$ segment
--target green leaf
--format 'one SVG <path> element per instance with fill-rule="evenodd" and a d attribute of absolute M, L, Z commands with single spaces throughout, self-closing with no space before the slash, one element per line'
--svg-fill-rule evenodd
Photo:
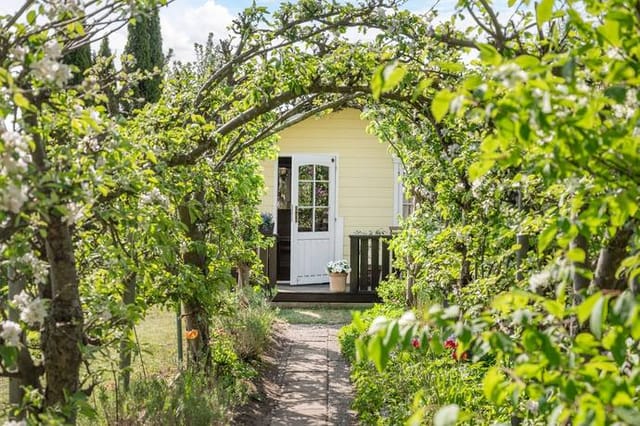
<path fill-rule="evenodd" d="M 580 323 L 584 323 L 589 317 L 593 308 L 596 303 L 603 295 L 599 292 L 594 294 L 589 297 L 576 308 L 576 312 L 578 319 Z"/>
<path fill-rule="evenodd" d="M 565 308 L 564 304 L 559 302 L 555 300 L 547 300 L 544 302 L 544 306 L 547 311 L 556 318 L 563 319 L 565 315 Z"/>
<path fill-rule="evenodd" d="M 611 19 L 605 19 L 604 24 L 598 28 L 598 32 L 609 42 L 614 46 L 618 48 L 621 44 L 620 29 L 620 24 L 618 21 Z"/>
<path fill-rule="evenodd" d="M 5 368 L 9 369 L 13 369 L 17 362 L 18 356 L 18 348 L 11 346 L 0 346 L 0 357 L 2 360 Z"/>
<path fill-rule="evenodd" d="M 398 62 L 393 62 L 388 64 L 382 65 L 377 68 L 374 73 L 370 84 L 373 97 L 377 100 L 384 93 L 386 93 L 396 88 L 400 83 L 406 74 L 406 69 L 398 64 Z"/>
<path fill-rule="evenodd" d="M 633 426 L 640 426 L 640 412 L 637 408 L 627 407 L 615 407 L 614 411 L 620 418 L 626 424 Z"/>
<path fill-rule="evenodd" d="M 570 249 L 567 253 L 567 258 L 573 262 L 577 262 L 581 263 L 585 261 L 586 255 L 585 251 L 578 247 L 577 247 Z"/>
<path fill-rule="evenodd" d="M 619 86 L 614 86 L 606 88 L 604 92 L 605 96 L 606 96 L 614 100 L 618 103 L 624 103 L 626 99 L 627 91 L 626 87 L 617 85 Z"/>
<path fill-rule="evenodd" d="M 37 18 L 36 12 L 33 10 L 32 10 L 28 12 L 27 17 L 27 21 L 30 25 L 34 25 L 36 21 L 36 16 Z"/>
<path fill-rule="evenodd" d="M 479 178 L 486 174 L 495 164 L 495 160 L 483 160 L 476 162 L 472 163 L 469 169 L 469 178 L 472 182 Z"/>
<path fill-rule="evenodd" d="M 602 327 L 603 323 L 606 318 L 607 310 L 607 300 L 604 296 L 600 296 L 596 301 L 591 311 L 590 320 L 590 328 L 592 332 L 597 339 L 601 339 L 602 335 Z"/>
<path fill-rule="evenodd" d="M 452 426 L 456 424 L 460 411 L 458 404 L 452 404 L 443 407 L 438 410 L 434 416 L 433 422 L 434 426 Z"/>
<path fill-rule="evenodd" d="M 503 388 L 504 378 L 497 367 L 491 367 L 487 372 L 483 380 L 483 391 L 487 400 L 491 401 L 499 405 L 504 399 L 502 390 Z"/>
<path fill-rule="evenodd" d="M 489 44 L 481 43 L 476 43 L 479 50 L 481 60 L 486 63 L 490 65 L 498 65 L 502 62 L 502 58 L 500 54 L 495 47 Z"/>
<path fill-rule="evenodd" d="M 538 239 L 537 246 L 539 254 L 544 252 L 544 251 L 554 239 L 557 233 L 557 224 L 553 223 L 546 228 L 540 235 Z"/>
<path fill-rule="evenodd" d="M 431 104 L 431 110 L 433 114 L 436 121 L 440 122 L 449 111 L 449 106 L 451 101 L 455 95 L 447 89 L 437 92 Z"/>
<path fill-rule="evenodd" d="M 21 93 L 17 92 L 15 93 L 14 94 L 13 99 L 16 105 L 21 108 L 28 108 L 30 104 L 26 97 L 24 97 Z"/>
<path fill-rule="evenodd" d="M 553 10 L 554 0 L 543 0 L 536 6 L 536 18 L 538 26 L 542 26 L 542 25 L 550 20 L 553 14 Z"/>

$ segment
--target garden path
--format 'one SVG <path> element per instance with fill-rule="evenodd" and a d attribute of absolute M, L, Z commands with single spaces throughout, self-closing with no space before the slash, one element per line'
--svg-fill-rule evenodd
<path fill-rule="evenodd" d="M 313 425 L 356 425 L 355 414 L 349 409 L 352 399 L 352 389 L 349 379 L 349 366 L 340 354 L 337 336 L 340 325 L 314 325 L 292 324 L 287 326 L 285 336 L 288 344 L 284 358 L 278 369 L 280 390 L 270 422 L 272 426 Z"/>

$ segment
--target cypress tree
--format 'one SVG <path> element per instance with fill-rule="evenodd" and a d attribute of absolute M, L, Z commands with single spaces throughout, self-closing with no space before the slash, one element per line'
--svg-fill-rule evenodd
<path fill-rule="evenodd" d="M 96 58 L 104 62 L 105 66 L 100 72 L 100 79 L 107 80 L 115 75 L 116 71 L 113 59 L 113 55 L 109 45 L 108 36 L 102 39 Z M 104 92 L 107 97 L 107 108 L 110 115 L 115 115 L 119 110 L 118 106 L 119 104 L 114 85 L 115 83 L 105 85 Z"/>
<path fill-rule="evenodd" d="M 92 66 L 93 64 L 90 45 L 86 44 L 75 49 L 65 54 L 63 60 L 65 64 L 76 66 L 78 69 L 73 71 L 73 75 L 69 82 L 70 85 L 76 85 L 81 83 L 84 78 L 84 72 Z"/>
<path fill-rule="evenodd" d="M 130 72 L 138 70 L 149 72 L 153 72 L 156 66 L 160 72 L 164 65 L 164 57 L 162 51 L 162 41 L 159 14 L 158 9 L 154 9 L 147 14 L 135 17 L 135 23 L 130 24 L 128 28 L 128 39 L 125 49 L 125 53 L 133 55 L 135 62 L 133 69 L 128 69 Z M 151 78 L 147 78 L 140 81 L 133 88 L 134 94 L 134 98 L 145 100 L 142 102 L 135 102 L 135 107 L 140 107 L 147 103 L 155 102 L 159 99 L 161 91 L 160 86 L 162 80 L 162 76 L 159 72 L 154 74 Z"/>

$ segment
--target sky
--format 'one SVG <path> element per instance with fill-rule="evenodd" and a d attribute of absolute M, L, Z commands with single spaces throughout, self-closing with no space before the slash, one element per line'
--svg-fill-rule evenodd
<path fill-rule="evenodd" d="M 186 61 L 194 59 L 194 43 L 204 43 L 209 33 L 213 33 L 216 38 L 225 37 L 226 29 L 238 12 L 251 5 L 252 0 L 176 0 L 168 6 L 161 9 L 160 13 L 164 52 L 173 49 L 175 59 Z M 126 40 L 126 30 L 122 30 L 110 37 L 110 43 L 112 50 L 117 54 L 122 53 Z M 436 0 L 408 0 L 404 7 L 415 12 L 424 11 L 430 9 Z M 0 15 L 15 12 L 22 5 L 24 0 L 0 0 Z M 450 16 L 457 0 L 439 0 L 437 9 L 442 17 Z M 281 0 L 256 0 L 256 4 L 276 9 Z"/>

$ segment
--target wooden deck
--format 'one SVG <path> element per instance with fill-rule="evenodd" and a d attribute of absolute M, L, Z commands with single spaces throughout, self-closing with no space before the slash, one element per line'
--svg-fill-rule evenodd
<path fill-rule="evenodd" d="M 329 284 L 320 284 L 318 285 L 296 286 L 282 285 L 278 285 L 278 291 L 272 300 L 275 303 L 288 303 L 292 302 L 317 303 L 376 303 L 381 301 L 377 294 L 373 292 L 346 293 L 333 293 L 329 292 Z"/>

